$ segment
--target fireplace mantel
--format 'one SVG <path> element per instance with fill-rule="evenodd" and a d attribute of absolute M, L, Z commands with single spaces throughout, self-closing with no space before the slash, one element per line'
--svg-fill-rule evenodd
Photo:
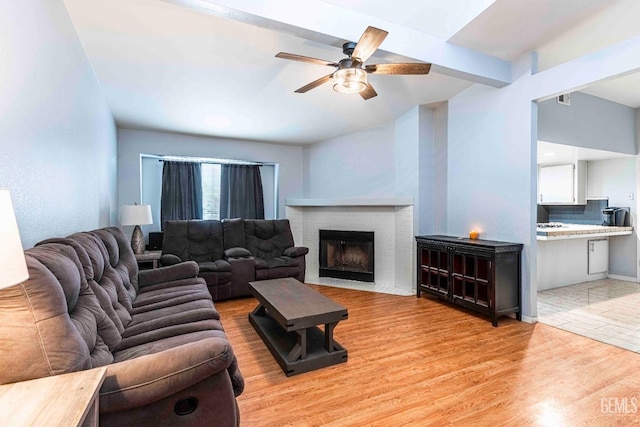
<path fill-rule="evenodd" d="M 342 198 L 310 199 L 286 199 L 286 218 L 289 219 L 294 240 L 298 245 L 309 247 L 309 252 L 306 258 L 306 279 L 308 283 L 322 284 L 403 295 L 415 295 L 415 243 L 413 229 L 413 214 L 414 204 L 412 198 Z M 375 255 L 374 253 L 375 282 L 362 282 L 323 277 L 319 276 L 319 230 L 344 230 L 374 232 Z"/>
<path fill-rule="evenodd" d="M 317 198 L 295 199 L 286 199 L 285 206 L 296 207 L 350 206 L 414 206 L 414 199 L 409 197 L 404 198 L 384 197 L 378 198 Z"/>

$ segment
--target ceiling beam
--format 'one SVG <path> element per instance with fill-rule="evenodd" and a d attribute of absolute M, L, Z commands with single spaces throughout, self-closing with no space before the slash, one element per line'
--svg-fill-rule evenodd
<path fill-rule="evenodd" d="M 369 16 L 319 0 L 274 0 L 267 2 L 263 0 L 162 0 L 171 3 L 221 17 L 246 23 L 279 32 L 291 34 L 305 39 L 339 47 L 346 41 L 356 41 L 369 25 L 389 31 L 389 35 L 380 47 L 382 50 L 433 64 L 433 72 L 495 87 L 504 87 L 512 82 L 511 64 L 507 61 L 466 48 L 449 43 L 445 40 L 407 27 Z"/>
<path fill-rule="evenodd" d="M 580 90 L 593 84 L 629 75 L 640 71 L 640 35 L 603 49 L 599 50 L 533 75 L 532 99 L 538 101 L 549 99 L 562 94 Z"/>

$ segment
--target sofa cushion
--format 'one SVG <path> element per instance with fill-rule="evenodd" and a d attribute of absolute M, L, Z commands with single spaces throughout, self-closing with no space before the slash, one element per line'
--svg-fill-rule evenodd
<path fill-rule="evenodd" d="M 129 337 L 123 338 L 116 351 L 121 351 L 131 347 L 142 345 L 154 342 L 158 340 L 181 336 L 192 332 L 212 330 L 222 330 L 221 321 L 214 319 L 205 319 L 198 321 L 193 321 L 149 330 Z"/>
<path fill-rule="evenodd" d="M 230 264 L 224 260 L 220 259 L 215 261 L 207 262 L 203 262 L 199 263 L 200 272 L 230 272 L 231 268 Z"/>
<path fill-rule="evenodd" d="M 238 218 L 232 219 L 226 219 L 222 220 L 223 228 L 223 238 L 224 250 L 239 247 L 240 248 L 245 246 L 245 228 L 244 219 Z"/>
<path fill-rule="evenodd" d="M 199 284 L 197 285 L 172 287 L 162 288 L 141 293 L 134 303 L 133 309 L 131 313 L 133 315 L 144 312 L 181 304 L 202 299 L 206 299 L 211 300 L 211 296 L 205 284 Z"/>
<path fill-rule="evenodd" d="M 111 364 L 113 358 L 109 348 L 120 341 L 119 332 L 101 309 L 87 282 L 75 252 L 66 246 L 53 243 L 24 251 L 30 278 L 21 284 L 0 291 L 0 343 L 0 383 L 4 384 Z"/>
<path fill-rule="evenodd" d="M 186 333 L 182 335 L 166 338 L 128 348 L 115 354 L 115 362 L 125 362 L 130 360 L 137 359 L 142 362 L 144 357 L 165 352 L 170 354 L 169 358 L 155 368 L 173 370 L 175 376 L 184 372 L 191 380 L 198 379 L 196 375 L 184 369 L 185 365 L 196 370 L 200 365 L 214 372 L 216 371 L 209 363 L 203 364 L 203 357 L 193 358 L 193 354 L 197 354 L 196 347 L 213 354 L 216 358 L 223 357 L 224 366 L 229 374 L 232 385 L 234 396 L 239 396 L 244 388 L 244 380 L 238 368 L 237 361 L 223 331 L 219 329 L 212 329 Z M 114 384 L 123 365 L 114 364 L 109 368 L 107 377 L 103 388 L 113 389 L 116 394 L 123 386 L 130 390 L 135 384 Z M 159 373 L 155 376 L 160 379 L 168 379 L 166 387 L 174 386 L 180 383 L 170 376 L 166 373 Z M 146 397 L 152 390 L 145 390 L 150 384 L 144 381 L 140 381 L 137 386 L 142 389 L 140 394 Z M 215 351 L 218 345 L 209 345 L 210 341 L 215 341 L 224 347 L 223 351 Z M 154 369 L 155 363 L 140 363 L 147 369 Z M 152 388 L 156 389 L 158 385 L 154 384 Z"/>
<path fill-rule="evenodd" d="M 255 260 L 256 269 L 276 268 L 281 267 L 298 267 L 298 262 L 296 259 L 284 256 L 268 259 L 264 259 L 256 257 L 254 258 Z"/>
<path fill-rule="evenodd" d="M 102 240 L 89 232 L 71 234 L 68 239 L 78 243 L 82 249 L 76 245 L 72 245 L 76 251 L 82 253 L 83 248 L 89 257 L 93 268 L 92 276 L 87 277 L 88 283 L 98 298 L 101 306 L 120 330 L 122 332 L 131 319 L 132 302 L 136 295 L 136 291 L 130 280 L 129 275 L 115 270 L 112 266 L 112 262 L 118 263 L 109 259 L 110 255 Z"/>
<path fill-rule="evenodd" d="M 290 225 L 288 219 L 270 220 L 248 220 L 244 220 L 245 226 L 246 247 L 251 253 L 255 257 L 266 259 L 271 259 L 277 257 L 282 256 L 285 249 L 294 246 L 293 236 L 290 229 Z"/>
<path fill-rule="evenodd" d="M 166 221 L 164 230 L 163 243 L 163 254 L 172 254 L 177 256 L 183 261 L 191 260 L 199 263 L 223 259 L 223 245 L 222 222 L 214 220 L 176 220 L 172 221 Z"/>

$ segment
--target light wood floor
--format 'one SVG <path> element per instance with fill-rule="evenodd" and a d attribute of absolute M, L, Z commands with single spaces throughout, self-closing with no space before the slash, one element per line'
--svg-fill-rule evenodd
<path fill-rule="evenodd" d="M 529 324 L 502 317 L 496 329 L 487 319 L 425 297 L 400 296 L 318 286 L 311 286 L 349 309 L 349 319 L 336 326 L 335 339 L 350 352 L 346 363 L 287 378 L 247 320 L 247 315 L 256 305 L 255 299 L 251 298 L 216 303 L 246 382 L 245 392 L 238 397 L 242 426 L 575 426 L 640 425 L 640 355 L 542 324 Z"/>

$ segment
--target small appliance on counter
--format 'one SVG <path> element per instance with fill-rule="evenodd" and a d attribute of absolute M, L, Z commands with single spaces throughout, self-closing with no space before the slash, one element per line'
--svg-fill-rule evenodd
<path fill-rule="evenodd" d="M 602 208 L 603 220 L 603 226 L 626 226 L 630 225 L 630 207 L 608 207 L 603 209 Z"/>

